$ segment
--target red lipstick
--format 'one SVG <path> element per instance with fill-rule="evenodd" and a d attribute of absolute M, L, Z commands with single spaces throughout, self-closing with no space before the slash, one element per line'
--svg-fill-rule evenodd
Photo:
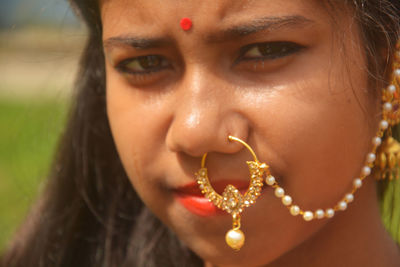
<path fill-rule="evenodd" d="M 177 199 L 186 209 L 195 214 L 206 217 L 207 216 L 212 216 L 220 214 L 227 214 L 227 213 L 213 205 L 209 200 L 205 198 L 201 191 L 197 182 L 193 182 L 180 187 L 175 190 L 175 195 Z M 238 189 L 243 193 L 246 191 L 249 185 L 248 182 L 239 180 L 224 180 L 220 181 L 212 182 L 212 186 L 217 193 L 221 194 L 227 185 L 230 184 L 234 186 Z"/>

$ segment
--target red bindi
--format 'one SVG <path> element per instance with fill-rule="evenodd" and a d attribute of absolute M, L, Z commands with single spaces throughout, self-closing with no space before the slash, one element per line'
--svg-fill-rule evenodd
<path fill-rule="evenodd" d="M 187 31 L 191 29 L 192 25 L 192 23 L 191 19 L 187 18 L 182 18 L 180 22 L 180 25 L 183 30 Z"/>

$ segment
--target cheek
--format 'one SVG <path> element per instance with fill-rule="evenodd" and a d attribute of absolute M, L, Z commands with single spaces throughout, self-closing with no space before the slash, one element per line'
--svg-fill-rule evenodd
<path fill-rule="evenodd" d="M 288 137 L 286 141 L 290 146 L 282 150 L 281 156 L 285 157 L 290 166 L 284 176 L 290 177 L 290 181 L 284 180 L 283 184 L 287 183 L 289 192 L 293 192 L 293 197 L 299 196 L 305 206 L 312 207 L 317 203 L 323 207 L 331 206 L 345 191 L 351 189 L 351 181 L 359 175 L 365 154 L 368 150 L 369 138 L 365 133 L 369 130 L 362 122 L 366 123 L 359 111 L 350 106 L 345 105 L 341 107 L 334 105 L 319 107 L 315 105 L 311 107 L 304 107 L 303 112 L 304 120 L 294 121 L 290 128 L 295 127 L 295 134 Z M 292 114 L 288 114 L 288 121 L 293 120 Z M 286 129 L 290 131 L 294 129 Z"/>
<path fill-rule="evenodd" d="M 149 175 L 148 170 L 156 170 L 163 169 L 157 163 L 162 153 L 163 147 L 162 143 L 164 136 L 168 113 L 165 107 L 161 107 L 151 99 L 147 98 L 114 77 L 108 77 L 107 82 L 107 112 L 113 137 L 120 157 L 125 170 L 133 186 L 144 201 L 157 194 L 160 185 L 156 181 L 158 174 Z M 153 189 L 148 190 L 149 186 Z"/>
<path fill-rule="evenodd" d="M 375 121 L 377 110 L 369 107 L 378 107 L 378 101 L 374 100 L 363 91 L 367 85 L 362 82 L 352 83 L 339 82 L 333 86 L 328 83 L 329 79 L 322 75 L 315 74 L 313 78 L 308 80 L 307 87 L 299 84 L 290 86 L 295 90 L 290 89 L 280 94 L 270 103 L 267 111 L 268 117 L 261 129 L 263 137 L 269 143 L 262 149 L 269 152 L 268 157 L 272 159 L 273 172 L 280 178 L 280 183 L 295 200 L 299 205 L 309 208 L 325 208 L 333 206 L 346 192 L 351 190 L 351 184 L 353 179 L 359 176 L 366 154 L 371 148 L 371 138 L 375 134 L 377 122 Z M 365 80 L 357 77 L 360 82 Z M 270 112 L 274 109 L 278 112 Z M 368 114 L 363 110 L 368 110 Z"/>

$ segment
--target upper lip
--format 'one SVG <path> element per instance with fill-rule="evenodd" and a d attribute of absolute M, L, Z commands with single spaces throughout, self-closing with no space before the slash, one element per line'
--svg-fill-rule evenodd
<path fill-rule="evenodd" d="M 243 191 L 247 189 L 249 187 L 249 183 L 248 181 L 236 180 L 230 180 L 227 179 L 223 180 L 219 180 L 214 182 L 210 181 L 211 185 L 217 193 L 222 194 L 226 186 L 230 184 L 236 187 L 239 191 Z M 188 195 L 199 196 L 203 196 L 197 182 L 191 182 L 177 188 L 174 190 L 178 193 Z"/>

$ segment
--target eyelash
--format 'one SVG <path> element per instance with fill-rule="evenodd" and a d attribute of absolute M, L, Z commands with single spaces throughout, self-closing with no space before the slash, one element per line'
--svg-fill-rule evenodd
<path fill-rule="evenodd" d="M 298 52 L 304 48 L 304 46 L 291 42 L 279 42 L 258 43 L 247 45 L 240 49 L 239 56 L 235 62 L 235 65 L 243 61 L 257 61 L 255 62 L 273 60 L 285 57 Z M 125 59 L 118 63 L 115 68 L 120 72 L 126 74 L 139 76 L 140 75 L 144 76 L 154 74 L 163 70 L 171 68 L 171 65 L 166 58 L 160 55 L 147 55 L 138 57 Z M 139 67 L 143 70 L 134 70 L 128 65 L 135 65 Z M 154 63 L 158 63 L 159 65 L 152 67 L 148 65 L 154 65 Z M 258 53 L 260 55 L 253 55 Z"/>
<path fill-rule="evenodd" d="M 145 55 L 147 56 L 143 56 L 132 58 L 130 58 L 123 60 L 117 64 L 115 68 L 120 72 L 133 75 L 146 75 L 154 73 L 170 67 L 166 59 L 163 57 L 159 55 Z M 147 69 L 146 70 L 147 67 L 142 65 L 147 62 L 148 64 L 152 64 L 155 62 L 160 62 L 161 65 Z M 135 71 L 130 68 L 129 67 L 130 64 L 135 64 L 144 69 L 140 71 Z"/>
<path fill-rule="evenodd" d="M 273 60 L 285 57 L 300 51 L 304 48 L 304 46 L 291 42 L 285 42 L 279 41 L 281 42 L 273 42 L 252 44 L 245 46 L 240 49 L 240 55 L 236 61 L 237 63 L 241 61 L 260 61 Z M 261 55 L 252 56 L 248 54 L 252 52 L 253 53 L 258 53 Z"/>

